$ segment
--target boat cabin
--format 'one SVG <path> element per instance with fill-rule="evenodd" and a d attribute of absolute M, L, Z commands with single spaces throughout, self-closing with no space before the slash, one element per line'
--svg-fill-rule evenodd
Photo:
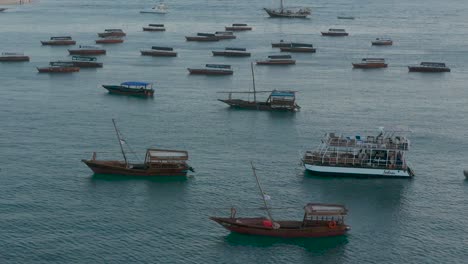
<path fill-rule="evenodd" d="M 292 58 L 291 55 L 271 55 L 267 57 L 270 59 L 281 59 L 279 60 L 286 59 L 290 59 Z"/>
<path fill-rule="evenodd" d="M 95 57 L 78 56 L 72 56 L 72 61 L 77 61 L 92 62 L 97 61 L 97 58 Z"/>
<path fill-rule="evenodd" d="M 304 207 L 305 214 L 303 220 L 303 226 L 317 225 L 319 223 L 323 223 L 325 220 L 330 225 L 337 225 L 344 224 L 344 218 L 347 214 L 348 210 L 343 205 L 333 204 L 309 203 Z"/>
<path fill-rule="evenodd" d="M 152 46 L 152 49 L 155 50 L 171 51 L 173 51 L 173 48 L 169 47 L 162 47 L 156 46 Z"/>
<path fill-rule="evenodd" d="M 108 32 L 123 32 L 123 30 L 121 29 L 106 29 L 103 31 Z"/>
<path fill-rule="evenodd" d="M 20 52 L 2 52 L 1 56 L 6 56 L 4 57 L 11 56 L 24 56 L 24 53 Z"/>
<path fill-rule="evenodd" d="M 170 164 L 185 164 L 188 159 L 188 152 L 186 151 L 175 150 L 155 149 L 148 149 L 146 153 L 145 160 L 144 164 L 147 164 L 150 168 L 153 167 L 161 167 L 161 165 Z"/>
<path fill-rule="evenodd" d="M 121 83 L 121 86 L 132 89 L 138 89 L 149 90 L 153 90 L 152 85 L 153 87 L 153 83 L 146 82 L 142 82 L 128 81 L 130 82 L 125 82 Z"/>
<path fill-rule="evenodd" d="M 295 91 L 283 91 L 273 90 L 270 95 L 269 97 L 269 101 L 272 109 L 295 109 L 297 106 L 295 102 Z"/>
<path fill-rule="evenodd" d="M 72 40 L 72 37 L 70 36 L 60 36 L 56 37 L 51 37 L 50 40 Z"/>
<path fill-rule="evenodd" d="M 79 49 L 83 49 L 94 50 L 99 50 L 102 48 L 98 46 L 88 45 L 79 45 Z"/>
<path fill-rule="evenodd" d="M 197 36 L 210 37 L 215 37 L 215 34 L 211 33 L 197 33 Z"/>
<path fill-rule="evenodd" d="M 164 24 L 149 24 L 150 27 L 164 27 Z"/>
<path fill-rule="evenodd" d="M 231 65 L 217 64 L 205 64 L 206 68 L 211 68 L 223 70 L 225 69 L 226 70 L 231 69 Z"/>
<path fill-rule="evenodd" d="M 226 47 L 225 50 L 228 51 L 246 51 L 246 48 L 238 48 Z"/>
<path fill-rule="evenodd" d="M 426 67 L 436 67 L 445 68 L 446 66 L 446 64 L 445 63 L 433 62 L 421 62 L 420 65 Z"/>
<path fill-rule="evenodd" d="M 345 33 L 345 30 L 343 29 L 339 29 L 331 28 L 327 31 L 332 32 L 341 33 Z"/>
<path fill-rule="evenodd" d="M 49 63 L 51 67 L 74 67 L 74 64 L 71 62 L 55 61 L 56 62 L 51 62 Z"/>
<path fill-rule="evenodd" d="M 216 30 L 215 35 L 233 35 L 233 32 L 231 31 L 217 31 Z"/>

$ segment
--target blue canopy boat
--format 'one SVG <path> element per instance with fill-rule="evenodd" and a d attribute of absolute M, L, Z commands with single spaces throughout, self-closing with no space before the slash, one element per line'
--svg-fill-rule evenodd
<path fill-rule="evenodd" d="M 112 94 L 128 95 L 135 96 L 152 97 L 154 93 L 153 84 L 153 83 L 146 82 L 142 82 L 128 81 L 129 82 L 124 82 L 119 85 L 102 85 L 102 87 L 106 89 Z"/>

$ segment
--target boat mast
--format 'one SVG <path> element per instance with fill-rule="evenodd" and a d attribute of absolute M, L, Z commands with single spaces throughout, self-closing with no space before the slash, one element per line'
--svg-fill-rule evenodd
<path fill-rule="evenodd" d="M 259 189 L 262 199 L 264 203 L 265 209 L 267 213 L 270 220 L 273 221 L 273 219 L 271 215 L 271 213 L 269 209 L 266 201 L 264 195 L 265 195 L 262 189 L 258 178 L 256 174 L 256 168 L 254 166 L 252 161 L 251 160 L 251 165 L 253 172 L 254 175 L 256 179 L 257 185 Z"/>
<path fill-rule="evenodd" d="M 256 93 L 255 80 L 254 75 L 253 64 L 251 61 L 251 68 L 252 76 L 253 84 L 254 98 L 254 102 L 256 102 Z"/>
<path fill-rule="evenodd" d="M 113 118 L 112 120 L 114 127 L 118 140 L 121 150 L 123 156 L 125 161 L 125 164 L 128 164 L 128 162 L 123 148 L 120 136 L 120 134 L 116 126 L 115 120 Z"/>
<path fill-rule="evenodd" d="M 283 11 L 283 7 L 284 9 L 283 4 L 283 0 L 281 0 L 280 3 L 280 7 L 281 11 Z"/>

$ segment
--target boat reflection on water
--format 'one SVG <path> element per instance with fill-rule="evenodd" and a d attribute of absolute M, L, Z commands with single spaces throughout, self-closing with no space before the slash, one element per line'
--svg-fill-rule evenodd
<path fill-rule="evenodd" d="M 183 182 L 187 181 L 187 180 L 192 177 L 186 176 L 128 176 L 124 175 L 104 174 L 91 174 L 91 177 L 90 175 L 91 180 L 102 181 L 125 181 L 136 180 L 136 181 L 140 180 L 154 182 L 158 182 L 163 183 L 168 182 Z"/>

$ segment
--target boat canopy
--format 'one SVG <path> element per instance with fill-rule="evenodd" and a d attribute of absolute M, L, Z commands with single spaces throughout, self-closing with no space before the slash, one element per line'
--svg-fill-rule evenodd
<path fill-rule="evenodd" d="M 423 66 L 438 67 L 446 67 L 446 64 L 445 63 L 435 62 L 421 62 L 422 67 Z"/>
<path fill-rule="evenodd" d="M 215 64 L 206 64 L 206 67 L 211 68 L 229 69 L 231 68 L 231 65 Z"/>
<path fill-rule="evenodd" d="M 186 151 L 176 150 L 156 149 L 147 149 L 146 161 L 151 163 L 152 161 L 169 160 L 184 161 L 188 160 L 188 152 Z"/>
<path fill-rule="evenodd" d="M 216 31 L 215 34 L 222 35 L 233 35 L 233 32 L 231 31 Z"/>
<path fill-rule="evenodd" d="M 368 61 L 374 61 L 383 62 L 386 60 L 383 58 L 363 58 L 362 60 L 363 62 Z"/>
<path fill-rule="evenodd" d="M 51 37 L 50 40 L 72 40 L 72 37 L 70 36 L 59 36 L 55 37 Z"/>
<path fill-rule="evenodd" d="M 55 62 L 49 62 L 50 66 L 59 67 L 72 67 L 75 65 L 71 62 L 57 61 L 53 61 Z"/>
<path fill-rule="evenodd" d="M 150 27 L 164 27 L 164 24 L 149 24 Z"/>
<path fill-rule="evenodd" d="M 295 91 L 280 91 L 274 90 L 273 92 L 272 90 L 271 96 L 274 97 L 295 97 Z"/>
<path fill-rule="evenodd" d="M 344 29 L 340 29 L 330 28 L 329 31 L 340 32 L 345 32 L 345 30 Z"/>
<path fill-rule="evenodd" d="M 126 86 L 142 86 L 146 87 L 147 86 L 152 85 L 152 83 L 146 82 L 141 82 L 131 81 L 127 81 L 129 82 L 125 82 L 121 83 L 121 85 Z"/>
<path fill-rule="evenodd" d="M 24 56 L 24 53 L 18 52 L 2 52 L 2 55 L 5 56 Z"/>
<path fill-rule="evenodd" d="M 226 47 L 225 50 L 238 51 L 246 51 L 246 48 L 238 48 Z"/>
<path fill-rule="evenodd" d="M 105 32 L 123 32 L 123 30 L 121 29 L 105 29 Z"/>
<path fill-rule="evenodd" d="M 97 61 L 97 58 L 95 57 L 78 56 L 72 56 L 72 61 L 86 61 L 88 62 Z"/>
<path fill-rule="evenodd" d="M 101 48 L 97 46 L 89 45 L 79 45 L 79 48 L 82 49 L 98 49 L 100 50 Z"/>
<path fill-rule="evenodd" d="M 291 55 L 270 55 L 272 56 L 268 56 L 268 58 L 273 59 L 291 59 Z"/>
<path fill-rule="evenodd" d="M 197 36 L 212 37 L 213 37 L 216 35 L 212 33 L 197 33 Z"/>
<path fill-rule="evenodd" d="M 308 203 L 304 208 L 306 214 L 312 216 L 333 216 L 338 215 L 343 216 L 347 214 L 347 210 L 343 205 L 333 204 Z"/>
<path fill-rule="evenodd" d="M 152 49 L 155 50 L 162 50 L 169 51 L 173 51 L 173 48 L 169 47 L 162 47 L 156 46 L 152 46 Z"/>
<path fill-rule="evenodd" d="M 301 43 L 291 43 L 291 46 L 294 47 L 313 47 L 313 44 Z"/>

